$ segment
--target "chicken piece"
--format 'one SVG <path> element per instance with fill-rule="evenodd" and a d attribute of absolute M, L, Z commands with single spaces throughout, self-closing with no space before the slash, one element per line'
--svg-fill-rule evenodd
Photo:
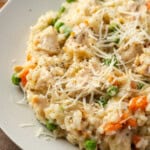
<path fill-rule="evenodd" d="M 108 142 L 110 149 L 111 150 L 131 150 L 131 132 L 127 129 L 126 129 L 122 131 L 121 132 L 116 134 L 117 135 L 109 136 L 108 138 Z"/>
<path fill-rule="evenodd" d="M 34 40 L 35 50 L 40 50 L 48 52 L 50 54 L 56 54 L 58 53 L 60 49 L 58 40 L 57 33 L 53 27 L 51 26 L 47 28 L 37 35 Z"/>
<path fill-rule="evenodd" d="M 39 93 L 37 92 L 45 93 L 47 92 L 48 86 L 49 86 L 52 84 L 48 82 L 51 80 L 48 80 L 52 78 L 52 76 L 49 72 L 45 67 L 41 67 L 43 68 L 38 68 L 33 70 L 28 74 L 27 79 L 30 82 L 27 82 L 26 88 L 27 90 L 31 90 L 36 92 Z M 53 82 L 53 80 L 50 81 Z"/>
<path fill-rule="evenodd" d="M 119 53 L 121 57 L 124 62 L 129 62 L 127 61 L 133 60 L 137 57 L 136 56 L 142 53 L 143 46 L 140 44 L 133 44 L 135 45 L 131 46 L 127 49 L 121 49 L 119 52 Z"/>
<path fill-rule="evenodd" d="M 137 56 L 135 61 L 134 64 L 134 70 L 135 72 L 140 74 L 144 76 L 150 77 L 150 52 L 148 53 L 144 53 L 139 56 Z"/>
<path fill-rule="evenodd" d="M 45 114 L 44 110 L 47 106 L 48 108 L 49 103 L 48 99 L 41 95 L 40 96 L 36 95 L 34 95 L 31 91 L 31 93 L 27 95 L 29 103 L 30 106 L 34 108 L 36 116 L 40 121 L 41 123 L 45 123 Z"/>
<path fill-rule="evenodd" d="M 81 24 L 78 26 L 74 27 L 73 31 L 74 35 L 70 36 L 66 43 L 65 42 L 65 46 L 64 48 L 65 52 L 71 55 L 75 55 L 80 58 L 89 58 L 93 55 L 91 49 L 90 50 L 90 45 L 94 44 L 96 41 L 96 40 L 93 34 L 92 30 L 90 30 L 85 24 Z"/>
<path fill-rule="evenodd" d="M 70 78 L 70 80 L 66 82 L 65 89 L 66 91 L 70 91 L 69 94 L 70 97 L 84 97 L 84 96 L 89 94 L 93 92 L 97 93 L 96 92 L 96 89 L 100 87 L 99 80 L 100 80 L 99 75 L 101 71 L 101 67 L 99 67 L 98 62 L 99 61 L 95 58 L 91 59 L 90 58 L 89 62 L 75 63 L 71 66 L 70 67 L 66 73 Z"/>

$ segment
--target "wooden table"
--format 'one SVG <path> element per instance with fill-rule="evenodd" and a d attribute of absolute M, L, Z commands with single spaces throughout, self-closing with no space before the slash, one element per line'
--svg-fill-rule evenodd
<path fill-rule="evenodd" d="M 16 146 L 7 136 L 8 135 L 4 135 L 6 134 L 0 129 L 0 150 L 22 150 Z"/>
<path fill-rule="evenodd" d="M 0 1 L 0 9 L 5 3 L 5 2 L 1 0 Z"/>
<path fill-rule="evenodd" d="M 22 150 L 16 146 L 7 136 L 8 135 L 4 135 L 6 134 L 0 129 L 0 150 Z M 4 0 L 0 0 L 0 8 L 5 4 Z"/>

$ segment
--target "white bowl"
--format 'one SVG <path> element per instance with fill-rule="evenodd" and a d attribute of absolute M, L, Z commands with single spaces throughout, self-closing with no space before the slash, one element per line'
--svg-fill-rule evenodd
<path fill-rule="evenodd" d="M 29 27 L 36 22 L 40 15 L 51 9 L 58 9 L 63 0 L 9 0 L 7 4 L 0 11 L 0 70 L 1 68 L 0 75 L 0 126 L 9 137 L 18 145 L 23 149 L 28 150 L 69 150 L 73 150 L 78 149 L 64 140 L 56 140 L 52 139 L 47 141 L 45 138 L 37 138 L 35 135 L 40 125 L 36 120 L 34 114 L 31 109 L 27 106 L 21 106 L 15 103 L 23 98 L 23 93 L 16 87 L 11 83 L 12 67 L 15 64 L 19 64 L 21 65 L 24 60 L 25 56 L 26 44 L 28 38 L 29 32 Z M 35 124 L 35 126 L 28 127 L 24 128 L 18 126 L 23 123 L 28 123 Z"/>

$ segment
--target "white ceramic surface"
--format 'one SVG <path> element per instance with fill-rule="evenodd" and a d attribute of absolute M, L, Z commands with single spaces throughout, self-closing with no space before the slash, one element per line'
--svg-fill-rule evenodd
<path fill-rule="evenodd" d="M 36 22 L 37 18 L 42 14 L 51 9 L 58 9 L 63 0 L 9 0 L 7 4 L 0 12 L 0 126 L 11 139 L 24 150 L 74 150 L 78 148 L 76 148 L 64 140 L 53 140 L 47 141 L 43 138 L 37 138 L 35 135 L 36 131 L 38 130 L 39 124 L 36 120 L 32 111 L 29 107 L 25 106 L 21 106 L 16 104 L 17 101 L 22 99 L 23 95 L 21 91 L 17 88 L 11 84 L 12 66 L 15 64 L 21 64 L 24 59 L 24 53 L 26 49 L 26 42 L 28 38 L 29 31 L 29 27 Z M 18 125 L 22 123 L 32 123 L 37 125 L 35 126 L 26 128 L 22 128 Z"/>

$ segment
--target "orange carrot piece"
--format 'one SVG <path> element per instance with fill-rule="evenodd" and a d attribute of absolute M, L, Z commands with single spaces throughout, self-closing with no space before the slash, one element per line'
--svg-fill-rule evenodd
<path fill-rule="evenodd" d="M 126 111 L 126 113 L 125 111 L 121 117 L 120 121 L 126 120 L 130 115 L 128 111 Z"/>
<path fill-rule="evenodd" d="M 119 81 L 115 80 L 113 83 L 114 86 L 120 86 L 120 85 Z"/>
<path fill-rule="evenodd" d="M 150 2 L 149 0 L 146 4 L 148 10 L 150 10 Z"/>
<path fill-rule="evenodd" d="M 120 130 L 123 126 L 122 121 L 128 118 L 129 114 L 128 112 L 125 112 L 121 117 L 118 122 L 112 122 L 105 125 L 104 130 L 106 132 L 110 132 Z"/>
<path fill-rule="evenodd" d="M 120 123 L 109 123 L 104 127 L 104 131 L 107 132 L 116 131 L 122 128 L 122 124 Z"/>
<path fill-rule="evenodd" d="M 27 82 L 27 81 L 26 77 L 29 72 L 29 69 L 24 69 L 20 75 L 22 85 L 25 86 Z"/>
<path fill-rule="evenodd" d="M 123 114 L 118 121 L 119 122 L 113 122 L 109 123 L 104 126 L 104 130 L 106 133 L 109 132 L 116 131 L 128 126 L 132 127 L 136 127 L 137 125 L 136 119 L 134 118 L 127 119 L 130 117 L 130 112 L 128 111 L 124 112 Z"/>
<path fill-rule="evenodd" d="M 133 111 L 134 112 L 139 109 L 143 110 L 144 111 L 148 103 L 147 101 L 147 97 L 145 96 L 137 96 L 139 97 L 135 97 L 130 100 L 129 106 L 129 110 Z"/>
<path fill-rule="evenodd" d="M 136 119 L 130 118 L 132 119 L 127 120 L 127 125 L 131 127 L 136 127 L 137 126 L 137 122 Z"/>
<path fill-rule="evenodd" d="M 146 96 L 144 97 L 143 98 L 140 102 L 137 102 L 137 106 L 143 110 L 145 110 L 146 107 L 148 103 L 147 98 Z"/>
<path fill-rule="evenodd" d="M 30 69 L 34 69 L 35 67 L 35 65 L 32 65 L 28 66 L 24 67 L 24 68 L 19 75 L 20 79 L 21 77 L 21 82 L 23 86 L 25 86 L 27 82 L 26 76 L 28 75 Z"/>
<path fill-rule="evenodd" d="M 126 120 L 126 122 L 124 122 L 125 126 L 131 126 L 131 127 L 136 127 L 137 126 L 137 123 L 135 118 L 130 118 L 130 119 L 128 119 L 130 117 L 130 113 L 127 111 L 121 116 L 120 122 L 124 121 L 124 120 Z M 126 120 L 127 119 L 127 120 Z"/>

